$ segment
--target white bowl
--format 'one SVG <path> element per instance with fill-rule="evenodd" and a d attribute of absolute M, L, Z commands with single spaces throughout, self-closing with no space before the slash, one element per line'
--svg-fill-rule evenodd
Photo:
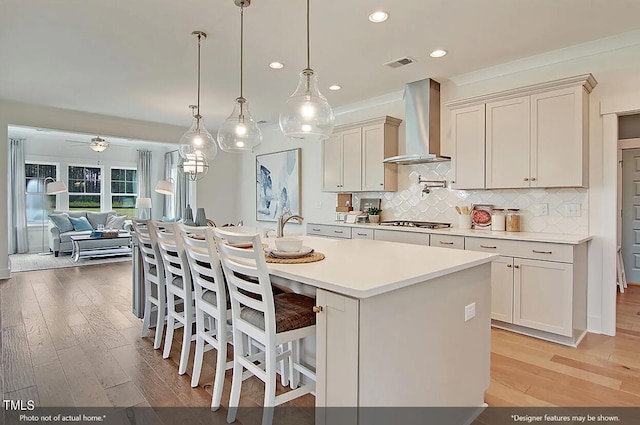
<path fill-rule="evenodd" d="M 288 236 L 286 237 L 276 238 L 275 243 L 277 251 L 286 252 L 298 252 L 302 247 L 303 241 L 302 237 Z"/>

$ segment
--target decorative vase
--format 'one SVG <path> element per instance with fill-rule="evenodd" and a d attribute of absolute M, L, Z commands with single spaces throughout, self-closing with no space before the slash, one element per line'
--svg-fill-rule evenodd
<path fill-rule="evenodd" d="M 380 219 L 380 215 L 369 215 L 368 218 L 370 223 L 378 223 Z"/>
<path fill-rule="evenodd" d="M 193 219 L 193 215 L 192 210 L 189 204 L 186 205 L 188 206 L 184 209 L 183 218 L 183 223 L 189 225 L 194 225 Z"/>
<path fill-rule="evenodd" d="M 204 209 L 205 208 L 198 208 L 196 213 L 195 222 L 196 226 L 207 226 L 207 222 L 206 215 Z"/>

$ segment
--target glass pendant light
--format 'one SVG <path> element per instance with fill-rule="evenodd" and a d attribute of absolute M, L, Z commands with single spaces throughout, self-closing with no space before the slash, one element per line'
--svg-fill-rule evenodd
<path fill-rule="evenodd" d="M 237 99 L 231 114 L 219 129 L 217 136 L 218 142 L 222 151 L 236 153 L 251 152 L 259 146 L 262 140 L 262 134 L 257 124 L 250 114 L 247 101 L 243 96 L 243 20 L 244 8 L 250 6 L 250 0 L 234 0 L 235 4 L 240 7 L 240 12 L 241 20 L 240 27 L 241 31 L 240 38 L 240 95 Z"/>
<path fill-rule="evenodd" d="M 309 0 L 307 0 L 307 66 L 300 74 L 300 78 L 296 90 L 288 99 L 280 113 L 279 122 L 282 131 L 287 137 L 306 139 L 325 139 L 329 137 L 333 130 L 335 118 L 332 110 L 327 100 L 319 91 L 317 74 L 310 67 L 309 16 Z"/>
<path fill-rule="evenodd" d="M 197 157 L 199 161 L 206 162 L 214 159 L 217 154 L 217 145 L 213 137 L 207 130 L 204 125 L 203 119 L 200 113 L 200 70 L 201 58 L 200 60 L 201 41 L 207 37 L 206 33 L 202 31 L 193 31 L 192 35 L 196 36 L 198 41 L 197 70 L 197 105 L 191 105 L 193 118 L 191 127 L 181 138 L 179 144 L 179 154 L 182 159 L 193 158 Z M 208 166 L 203 169 L 208 169 Z"/>

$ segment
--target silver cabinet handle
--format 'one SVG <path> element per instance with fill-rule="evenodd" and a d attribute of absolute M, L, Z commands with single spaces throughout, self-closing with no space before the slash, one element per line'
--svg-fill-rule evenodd
<path fill-rule="evenodd" d="M 529 178 L 524 178 L 524 181 L 529 181 Z"/>
<path fill-rule="evenodd" d="M 480 245 L 481 248 L 494 249 L 498 248 L 496 246 Z"/>
<path fill-rule="evenodd" d="M 452 245 L 455 243 L 451 241 L 441 241 L 438 243 L 446 245 Z"/>
<path fill-rule="evenodd" d="M 536 179 L 537 178 L 533 177 L 532 176 L 531 181 L 536 181 Z"/>
<path fill-rule="evenodd" d="M 552 254 L 552 251 L 545 251 L 533 249 L 532 252 L 536 253 L 545 254 Z"/>
<path fill-rule="evenodd" d="M 341 234 L 345 232 L 342 231 L 334 230 L 334 233 Z"/>
<path fill-rule="evenodd" d="M 368 234 L 364 233 L 355 233 L 359 236 L 368 236 Z"/>
<path fill-rule="evenodd" d="M 317 228 L 312 228 L 312 231 L 316 231 L 317 232 L 321 231 L 321 229 Z"/>

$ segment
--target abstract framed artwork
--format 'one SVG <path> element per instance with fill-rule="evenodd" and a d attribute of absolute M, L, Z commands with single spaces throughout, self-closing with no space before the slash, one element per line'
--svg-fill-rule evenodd
<path fill-rule="evenodd" d="M 260 155 L 256 155 L 256 221 L 277 221 L 277 217 L 283 213 L 300 214 L 301 200 L 300 191 L 301 185 L 300 162 L 301 148 Z"/>

